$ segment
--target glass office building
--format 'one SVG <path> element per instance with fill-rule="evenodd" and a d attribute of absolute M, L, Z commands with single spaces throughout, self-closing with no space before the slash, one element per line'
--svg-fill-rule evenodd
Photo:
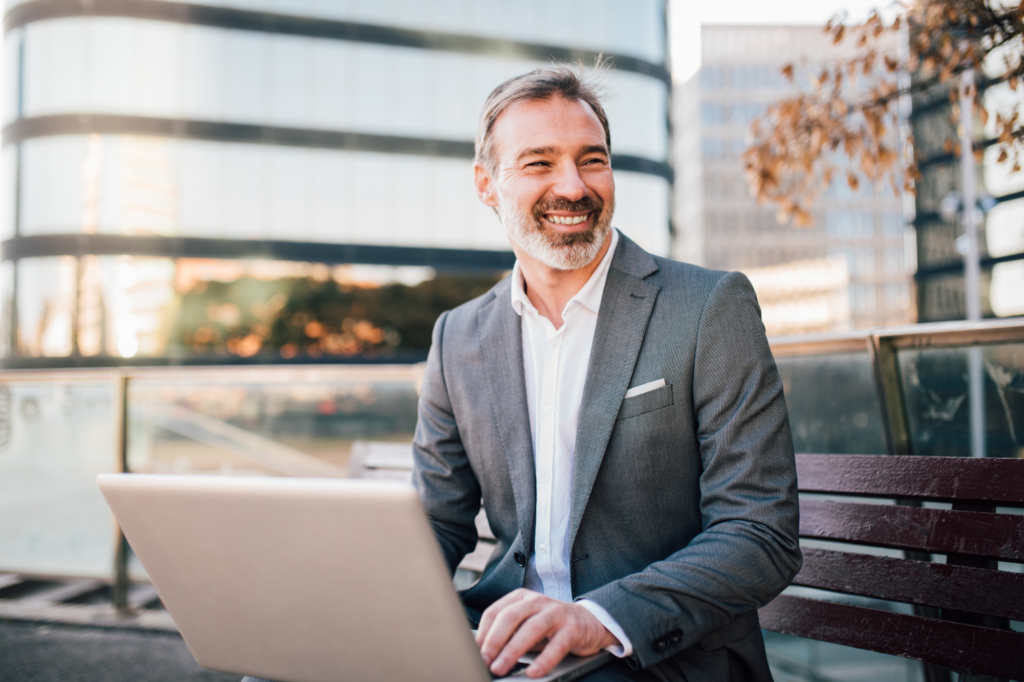
<path fill-rule="evenodd" d="M 411 286 L 452 270 L 500 272 L 512 264 L 504 231 L 473 193 L 471 160 L 477 116 L 487 93 L 503 80 L 557 60 L 591 62 L 600 52 L 612 58 L 617 68 L 606 80 L 618 195 L 617 226 L 651 252 L 667 256 L 670 250 L 669 75 L 666 66 L 666 6 L 662 0 L 561 0 L 557 2 L 240 0 L 202 5 L 158 0 L 99 0 L 89 3 L 32 1 L 9 3 L 5 15 L 0 285 L 3 329 L 0 344 L 5 365 L 102 364 L 149 357 L 186 361 L 199 342 L 183 320 L 193 294 L 211 284 L 246 278 L 266 282 L 306 277 L 341 290 L 399 282 Z M 225 322 L 255 314 L 251 328 L 227 352 L 240 356 L 282 356 L 261 330 L 276 305 L 273 287 L 263 287 L 262 300 L 206 303 L 205 318 Z M 348 331 L 337 330 L 334 348 L 353 348 L 354 318 Z M 375 327 L 358 338 L 386 339 L 390 330 Z"/>
<path fill-rule="evenodd" d="M 815 224 L 807 230 L 779 224 L 775 204 L 761 205 L 751 197 L 742 156 L 751 140 L 751 124 L 775 103 L 798 92 L 816 66 L 842 57 L 844 47 L 836 47 L 818 26 L 701 26 L 701 70 L 676 90 L 677 149 L 677 258 L 713 268 L 744 271 L 754 284 L 769 335 L 830 332 L 907 324 L 916 319 L 912 299 L 912 263 L 905 245 L 910 241 L 903 215 L 903 199 L 889 188 L 864 181 L 855 191 L 847 184 L 844 173 L 811 206 Z M 788 62 L 797 68 L 793 84 L 780 71 Z"/>

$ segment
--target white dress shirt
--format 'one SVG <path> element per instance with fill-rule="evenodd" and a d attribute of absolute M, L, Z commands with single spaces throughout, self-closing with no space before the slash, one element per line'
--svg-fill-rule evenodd
<path fill-rule="evenodd" d="M 612 258 L 618 242 L 618 233 L 614 228 L 609 236 L 611 244 L 598 267 L 584 286 L 566 305 L 562 312 L 563 326 L 558 329 L 537 311 L 526 295 L 522 271 L 517 260 L 512 273 L 511 304 L 522 320 L 523 365 L 536 471 L 536 522 L 533 554 L 528 558 L 524 586 L 558 600 L 572 602 L 570 567 L 569 527 L 576 435 L 583 392 L 602 297 Z M 620 657 L 632 655 L 631 643 L 614 619 L 599 605 L 586 599 L 580 602 L 621 642 L 622 647 L 610 647 L 609 651 Z"/>

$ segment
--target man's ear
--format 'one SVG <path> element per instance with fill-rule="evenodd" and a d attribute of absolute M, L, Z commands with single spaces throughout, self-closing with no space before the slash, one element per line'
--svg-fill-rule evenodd
<path fill-rule="evenodd" d="M 497 208 L 498 204 L 498 198 L 494 180 L 491 176 L 490 172 L 482 163 L 474 162 L 474 181 L 478 197 L 484 204 L 493 208 Z"/>

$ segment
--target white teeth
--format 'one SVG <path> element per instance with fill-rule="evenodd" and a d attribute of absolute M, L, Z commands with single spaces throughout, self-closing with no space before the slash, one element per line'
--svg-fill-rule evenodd
<path fill-rule="evenodd" d="M 571 225 L 576 225 L 582 223 L 589 217 L 589 213 L 581 216 L 572 217 L 552 216 L 547 217 L 549 221 L 556 224 Z"/>

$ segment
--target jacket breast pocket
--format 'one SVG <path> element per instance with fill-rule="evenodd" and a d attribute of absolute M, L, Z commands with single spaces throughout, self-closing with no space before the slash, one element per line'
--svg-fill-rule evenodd
<path fill-rule="evenodd" d="M 617 421 L 633 417 L 674 404 L 672 385 L 667 385 L 632 397 L 624 399 L 617 416 Z"/>

